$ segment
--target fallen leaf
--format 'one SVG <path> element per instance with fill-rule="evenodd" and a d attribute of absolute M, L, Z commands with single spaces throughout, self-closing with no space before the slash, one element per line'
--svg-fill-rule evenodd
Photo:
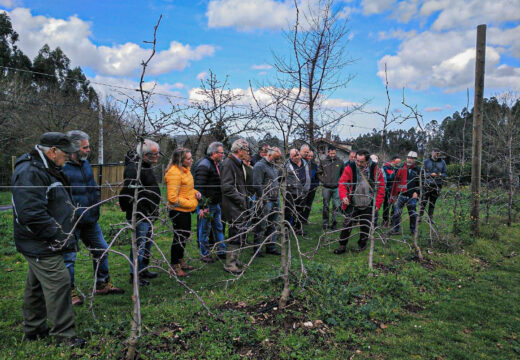
<path fill-rule="evenodd" d="M 385 329 L 388 328 L 388 325 L 387 325 L 383 323 L 380 324 L 381 329 Z"/>

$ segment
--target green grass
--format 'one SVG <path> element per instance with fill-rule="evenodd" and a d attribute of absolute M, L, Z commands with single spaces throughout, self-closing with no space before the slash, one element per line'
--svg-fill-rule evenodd
<path fill-rule="evenodd" d="M 10 205 L 11 203 L 11 193 L 9 192 L 4 191 L 0 191 L 0 205 Z"/>
<path fill-rule="evenodd" d="M 304 260 L 308 277 L 300 277 L 298 256 L 293 258 L 292 297 L 287 308 L 282 311 L 275 306 L 282 286 L 279 276 L 279 258 L 271 257 L 259 258 L 238 282 L 231 282 L 219 263 L 204 266 L 199 262 L 194 238 L 187 246 L 191 264 L 201 266 L 186 281 L 204 300 L 213 315 L 209 315 L 193 295 L 163 273 L 148 287 L 141 288 L 143 332 L 139 345 L 139 356 L 144 359 L 238 359 L 242 358 L 275 359 L 341 359 L 345 358 L 368 359 L 510 359 L 520 358 L 520 264 L 517 256 L 520 252 L 520 226 L 516 224 L 509 228 L 497 222 L 483 226 L 481 238 L 470 237 L 466 219 L 458 237 L 446 234 L 451 227 L 447 199 L 444 207 L 439 207 L 438 226 L 443 229 L 442 237 L 431 246 L 426 225 L 421 224 L 420 243 L 426 259 L 420 264 L 407 244 L 398 241 L 378 242 L 374 259 L 375 271 L 369 272 L 366 253 L 347 252 L 343 257 L 331 253 L 336 244 L 322 247 L 313 258 Z M 22 308 L 24 284 L 27 266 L 23 257 L 15 251 L 12 239 L 12 216 L 10 212 L 0 213 L 0 334 L 2 339 L 0 358 L 26 358 L 43 359 L 66 358 L 120 358 L 124 352 L 124 340 L 129 333 L 131 305 L 131 287 L 128 283 L 128 266 L 123 258 L 115 254 L 109 255 L 112 281 L 126 290 L 126 294 L 93 298 L 94 319 L 87 305 L 74 309 L 78 333 L 89 340 L 88 348 L 77 350 L 48 346 L 46 341 L 22 342 Z M 88 293 L 92 286 L 91 258 L 83 248 L 76 264 L 76 286 Z M 302 250 L 308 251 L 314 247 L 321 232 L 321 204 L 318 196 L 312 212 L 308 239 L 301 241 Z M 123 221 L 123 214 L 113 206 L 104 206 L 101 225 L 107 238 L 112 225 Z M 170 234 L 164 233 L 158 237 L 159 246 L 169 256 Z M 113 248 L 126 254 L 129 250 L 126 236 Z M 313 328 L 302 325 L 310 320 Z M 350 241 L 349 248 L 355 248 L 355 241 Z"/>

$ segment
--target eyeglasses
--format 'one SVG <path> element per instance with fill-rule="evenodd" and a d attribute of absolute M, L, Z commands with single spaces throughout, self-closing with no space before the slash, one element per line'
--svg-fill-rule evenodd
<path fill-rule="evenodd" d="M 160 153 L 158 152 L 149 152 L 144 155 L 151 157 L 156 157 L 160 156 Z"/>
<path fill-rule="evenodd" d="M 225 152 L 221 151 L 223 152 L 218 151 L 215 153 L 220 154 L 225 154 Z"/>

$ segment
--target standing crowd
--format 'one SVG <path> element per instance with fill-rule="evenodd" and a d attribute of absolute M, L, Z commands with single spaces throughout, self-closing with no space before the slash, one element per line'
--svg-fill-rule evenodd
<path fill-rule="evenodd" d="M 432 222 L 436 202 L 448 169 L 437 148 L 420 168 L 417 164 L 417 152 L 409 151 L 404 166 L 400 167 L 401 159 L 395 155 L 381 167 L 376 156 L 364 150 L 352 151 L 345 162 L 338 158 L 334 147 L 329 147 L 325 158 L 316 162 L 311 148 L 307 145 L 290 149 L 286 161 L 280 149 L 261 143 L 259 154 L 251 156 L 249 144 L 244 138 L 234 141 L 227 157 L 222 143 L 214 142 L 209 145 L 205 156 L 192 166 L 194 157 L 188 148 L 178 148 L 173 151 L 163 180 L 166 186 L 167 209 L 173 232 L 170 254 L 170 275 L 184 278 L 194 267 L 184 260 L 186 245 L 191 235 L 193 213 L 197 214 L 196 235 L 201 262 L 210 263 L 224 259 L 224 270 L 239 275 L 245 268 L 238 255 L 246 246 L 249 232 L 253 234 L 250 248 L 254 257 L 261 257 L 265 254 L 279 255 L 278 236 L 282 214 L 289 234 L 306 235 L 305 230 L 318 187 L 322 184 L 322 229 L 335 231 L 343 216 L 338 246 L 333 253 L 344 254 L 353 227 L 359 225 L 358 251 L 364 251 L 372 224 L 377 223 L 379 210 L 383 206 L 383 226 L 391 227 L 390 234 L 399 234 L 403 208 L 407 206 L 411 234 L 417 232 L 416 225 L 422 218 L 427 207 L 427 220 Z M 29 340 L 52 336 L 60 343 L 82 347 L 86 341 L 76 337 L 72 307 L 82 304 L 83 300 L 74 289 L 74 269 L 79 238 L 91 252 L 95 281 L 95 294 L 101 295 L 125 293 L 111 282 L 109 269 L 108 246 L 98 222 L 100 214 L 100 192 L 89 163 L 89 135 L 76 129 L 65 134 L 56 132 L 44 133 L 33 150 L 17 159 L 12 179 L 13 190 L 14 238 L 17 250 L 26 258 L 28 269 L 23 308 L 25 338 Z M 161 190 L 154 169 L 161 155 L 158 142 L 146 139 L 125 157 L 124 182 L 119 195 L 119 204 L 128 222 L 135 221 L 137 252 L 130 251 L 130 282 L 137 281 L 142 287 L 158 276 L 150 262 L 153 247 L 154 223 L 159 217 Z M 285 200 L 285 212 L 280 214 L 280 196 Z"/>

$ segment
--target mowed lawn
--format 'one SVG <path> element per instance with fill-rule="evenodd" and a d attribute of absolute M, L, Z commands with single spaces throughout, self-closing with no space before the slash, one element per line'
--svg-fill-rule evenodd
<path fill-rule="evenodd" d="M 189 262 L 197 267 L 186 280 L 187 289 L 163 272 L 150 286 L 141 288 L 143 332 L 138 351 L 141 359 L 401 359 L 520 359 L 520 262 L 520 226 L 516 224 L 508 228 L 495 218 L 482 228 L 481 237 L 471 237 L 467 220 L 462 223 L 462 231 L 457 237 L 445 236 L 432 242 L 427 224 L 422 224 L 419 239 L 425 258 L 421 264 L 411 249 L 406 222 L 403 227 L 405 236 L 389 239 L 383 231 L 378 233 L 384 241 L 377 240 L 373 272 L 368 270 L 368 252 L 349 251 L 340 256 L 332 254 L 338 234 L 321 236 L 321 199 L 317 196 L 305 238 L 298 243 L 305 256 L 299 257 L 296 244 L 292 241 L 292 296 L 286 309 L 278 309 L 276 301 L 282 289 L 279 257 L 269 256 L 255 260 L 245 274 L 238 281 L 223 271 L 221 262 L 208 265 L 199 262 L 194 235 L 188 245 Z M 122 256 L 110 253 L 110 267 L 113 283 L 125 289 L 125 295 L 95 296 L 91 309 L 88 302 L 74 309 L 77 329 L 80 336 L 87 338 L 89 345 L 84 349 L 56 348 L 45 341 L 23 342 L 22 305 L 27 265 L 22 255 L 16 252 L 12 237 L 12 212 L 0 212 L 0 359 L 119 358 L 124 356 L 125 340 L 129 333 L 132 306 L 128 264 Z M 87 296 L 92 289 L 92 261 L 83 245 L 76 264 L 76 286 Z M 106 239 L 125 219 L 114 204 L 103 207 L 101 223 Z M 167 222 L 159 226 L 158 244 L 168 259 L 171 236 Z M 450 210 L 441 207 L 437 216 L 438 227 L 444 231 L 451 229 Z M 127 234 L 114 244 L 114 250 L 127 254 L 129 250 Z M 349 243 L 349 250 L 356 249 L 357 234 Z M 252 251 L 245 250 L 241 260 L 249 260 Z M 204 307 L 189 290 L 197 292 L 204 302 Z M 312 251 L 319 242 L 321 247 L 313 257 Z M 301 260 L 305 264 L 306 274 L 301 274 Z M 10 199 L 4 192 L 0 199 Z"/>

